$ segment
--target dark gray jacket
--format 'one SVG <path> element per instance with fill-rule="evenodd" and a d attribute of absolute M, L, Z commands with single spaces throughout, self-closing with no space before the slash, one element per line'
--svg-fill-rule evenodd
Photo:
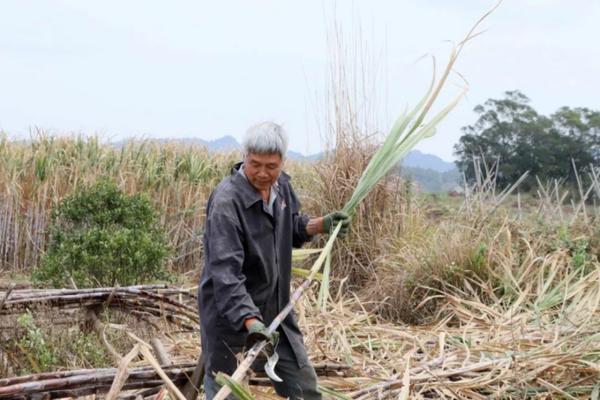
<path fill-rule="evenodd" d="M 290 185 L 290 177 L 282 172 L 278 180 L 277 197 L 274 204 L 272 216 L 264 211 L 261 196 L 238 171 L 241 162 L 234 166 L 231 174 L 216 187 L 208 200 L 206 222 L 204 234 L 204 255 L 205 261 L 200 280 L 199 291 L 199 302 L 202 350 L 207 372 L 222 371 L 231 375 L 233 354 L 242 350 L 246 337 L 246 330 L 243 323 L 247 318 L 258 317 L 268 326 L 279 312 L 290 300 L 291 261 L 292 247 L 299 247 L 310 239 L 305 230 L 309 217 L 299 213 L 300 204 Z M 299 367 L 308 363 L 301 334 L 293 311 L 283 322 L 279 330 L 286 336 L 295 352 Z"/>

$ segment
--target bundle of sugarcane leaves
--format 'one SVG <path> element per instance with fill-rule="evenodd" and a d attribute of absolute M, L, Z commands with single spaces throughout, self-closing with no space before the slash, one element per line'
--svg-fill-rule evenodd
<path fill-rule="evenodd" d="M 195 304 L 195 296 L 187 290 L 167 286 L 168 285 L 146 285 L 82 289 L 25 289 L 0 291 L 0 315 L 11 315 L 37 309 L 44 310 L 53 309 L 65 314 L 74 309 L 113 308 L 127 313 L 139 319 L 155 325 L 152 319 L 163 318 L 187 331 L 194 331 L 198 329 L 198 316 Z"/>

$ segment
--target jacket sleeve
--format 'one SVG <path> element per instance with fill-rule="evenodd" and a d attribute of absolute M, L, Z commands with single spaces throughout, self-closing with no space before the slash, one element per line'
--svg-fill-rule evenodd
<path fill-rule="evenodd" d="M 301 205 L 290 184 L 289 191 L 290 189 L 290 201 L 292 216 L 293 233 L 292 242 L 292 246 L 296 248 L 302 247 L 303 244 L 311 240 L 313 237 L 307 234 L 306 227 L 310 218 L 308 215 L 300 213 L 300 209 Z"/>
<path fill-rule="evenodd" d="M 225 317 L 236 330 L 241 330 L 245 320 L 251 317 L 261 318 L 260 312 L 254 303 L 245 286 L 245 277 L 242 271 L 244 259 L 244 252 L 241 227 L 239 221 L 235 221 L 231 216 L 217 212 L 210 215 L 207 221 L 207 236 L 205 253 L 207 258 L 205 264 L 206 272 L 213 283 L 214 295 L 217 308 L 220 314 Z"/>

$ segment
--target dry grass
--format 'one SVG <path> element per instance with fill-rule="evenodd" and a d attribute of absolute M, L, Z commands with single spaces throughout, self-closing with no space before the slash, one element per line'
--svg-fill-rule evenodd
<path fill-rule="evenodd" d="M 479 166 L 480 179 L 471 186 L 466 186 L 466 196 L 454 206 L 436 203 L 416 194 L 414 188 L 394 175 L 389 176 L 364 202 L 353 220 L 349 237 L 337 244 L 333 275 L 366 302 L 368 310 L 393 321 L 424 324 L 435 321 L 440 305 L 436 299 L 421 305 L 423 301 L 448 284 L 464 290 L 469 279 L 488 280 L 493 287 L 504 285 L 497 272 L 511 262 L 518 263 L 527 256 L 531 246 L 539 247 L 536 251 L 542 256 L 558 249 L 564 249 L 572 255 L 579 252 L 579 259 L 597 260 L 600 246 L 599 208 L 591 204 L 595 188 L 600 194 L 600 185 L 594 174 L 590 174 L 590 185 L 578 190 L 588 195 L 581 197 L 555 182 L 553 195 L 530 194 L 525 204 L 517 193 L 518 183 L 503 190 L 496 187 L 495 176 L 496 168 L 483 164 Z M 353 131 L 345 135 L 338 132 L 338 145 L 330 158 L 316 166 L 318 194 L 308 205 L 311 210 L 328 210 L 340 208 L 351 194 L 372 151 L 369 138 L 365 134 L 362 139 Z"/>
<path fill-rule="evenodd" d="M 316 288 L 303 302 L 298 312 L 313 361 L 351 363 L 353 377 L 323 377 L 322 384 L 358 398 L 399 397 L 404 386 L 412 398 L 461 398 L 588 397 L 599 377 L 600 342 L 597 337 L 598 325 L 600 231 L 593 207 L 574 204 L 568 218 L 556 218 L 557 206 L 549 196 L 528 199 L 529 209 L 523 210 L 504 204 L 490 181 L 472 188 L 463 205 L 452 211 L 438 212 L 439 206 L 423 199 L 396 176 L 389 176 L 362 205 L 353 222 L 351 235 L 339 243 L 333 267 L 333 296 L 324 312 L 316 309 Z M 111 169 L 119 152 L 115 149 L 76 139 L 42 139 L 32 144 L 3 143 L 1 178 L 4 186 L 0 228 L 7 239 L 0 246 L 4 268 L 17 275 L 32 266 L 44 245 L 45 222 L 52 205 L 79 184 L 109 175 L 128 192 L 146 191 L 163 215 L 163 221 L 178 252 L 172 264 L 180 271 L 192 272 L 181 280 L 193 283 L 201 255 L 200 238 L 203 208 L 207 194 L 235 160 L 236 155 L 209 156 L 204 149 L 184 149 L 175 145 L 132 144 L 125 148 L 120 166 Z M 370 141 L 355 139 L 342 143 L 328 161 L 313 165 L 289 164 L 296 188 L 307 211 L 315 215 L 340 207 L 350 194 L 372 148 Z M 197 335 L 169 333 L 165 339 L 175 359 L 193 361 L 199 350 Z M 190 171 L 183 173 L 176 161 L 186 158 L 206 167 L 203 179 L 194 180 Z M 108 337 L 123 355 L 132 344 L 123 330 L 109 328 Z M 52 342 L 67 353 L 69 335 L 61 335 L 65 328 L 39 325 L 58 338 Z M 90 366 L 78 355 L 63 357 L 56 367 L 73 368 Z M 23 357 L 16 363 L 4 355 L 0 360 L 3 369 L 28 365 Z M 46 178 L 35 168 L 45 156 L 51 157 Z M 133 332 L 150 332 L 146 326 L 120 319 Z M 164 167 L 147 167 L 153 162 Z M 92 337 L 89 342 L 101 346 Z"/>
<path fill-rule="evenodd" d="M 562 248 L 546 254 L 543 243 L 524 242 L 527 253 L 523 254 L 512 245 L 496 246 L 488 253 L 501 264 L 489 280 L 469 279 L 458 288 L 446 285 L 428 301 L 438 301 L 438 314 L 435 322 L 420 326 L 391 323 L 367 311 L 371 304 L 340 285 L 324 312 L 317 307 L 316 290 L 304 298 L 297 313 L 313 363 L 338 363 L 352 365 L 343 377 L 321 377 L 320 384 L 355 399 L 437 398 L 460 399 L 588 398 L 600 380 L 600 266 L 597 260 L 586 266 L 576 265 L 568 251 Z M 192 359 L 198 350 L 197 338 L 173 338 L 170 350 Z M 272 388 L 251 387 L 258 400 L 273 395 Z M 504 227 L 498 236 L 511 236 L 511 231 Z"/>
<path fill-rule="evenodd" d="M 473 279 L 465 280 L 460 288 L 446 285 L 427 301 L 438 301 L 438 314 L 435 322 L 425 326 L 416 326 L 392 324 L 367 312 L 368 302 L 355 297 L 341 286 L 336 298 L 324 314 L 313 309 L 314 299 L 307 299 L 299 313 L 303 329 L 307 334 L 307 345 L 315 362 L 343 362 L 353 364 L 356 377 L 347 379 L 325 379 L 320 383 L 344 392 L 354 398 L 397 398 L 403 387 L 403 380 L 408 381 L 410 398 L 534 398 L 539 397 L 588 398 L 600 380 L 600 338 L 597 333 L 600 328 L 600 265 L 597 260 L 587 265 L 576 265 L 567 250 L 560 249 L 548 254 L 543 243 L 521 243 L 529 250 L 523 254 L 509 242 L 515 239 L 507 228 L 498 236 L 504 236 L 504 246 L 496 246 L 488 253 L 500 264 L 488 280 Z"/>
<path fill-rule="evenodd" d="M 0 135 L 0 224 L 0 271 L 27 273 L 38 265 L 47 243 L 47 226 L 52 208 L 63 198 L 82 186 L 106 177 L 112 178 L 126 193 L 146 193 L 161 216 L 160 223 L 165 225 L 174 253 L 169 263 L 172 269 L 179 272 L 196 270 L 200 262 L 202 246 L 201 239 L 205 203 L 210 192 L 239 158 L 238 153 L 210 154 L 204 147 L 170 143 L 161 143 L 146 141 L 132 141 L 119 148 L 100 142 L 98 138 L 68 137 L 64 138 L 52 137 L 40 133 L 29 142 L 13 142 Z M 291 162 L 287 164 L 293 170 L 304 169 Z"/>

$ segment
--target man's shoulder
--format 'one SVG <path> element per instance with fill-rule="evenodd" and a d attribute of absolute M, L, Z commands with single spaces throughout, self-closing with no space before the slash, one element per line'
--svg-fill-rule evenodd
<path fill-rule="evenodd" d="M 278 179 L 278 184 L 281 192 L 282 188 L 284 192 L 288 192 L 293 191 L 291 179 L 293 179 L 288 174 L 282 171 Z"/>
<path fill-rule="evenodd" d="M 240 198 L 239 191 L 234 183 L 231 175 L 224 178 L 214 189 L 211 195 L 211 203 L 219 203 L 223 202 L 228 203 L 234 202 Z"/>
<path fill-rule="evenodd" d="M 287 182 L 289 185 L 290 180 L 292 179 L 290 175 L 284 171 L 281 171 L 280 175 L 278 180 L 281 182 Z"/>

